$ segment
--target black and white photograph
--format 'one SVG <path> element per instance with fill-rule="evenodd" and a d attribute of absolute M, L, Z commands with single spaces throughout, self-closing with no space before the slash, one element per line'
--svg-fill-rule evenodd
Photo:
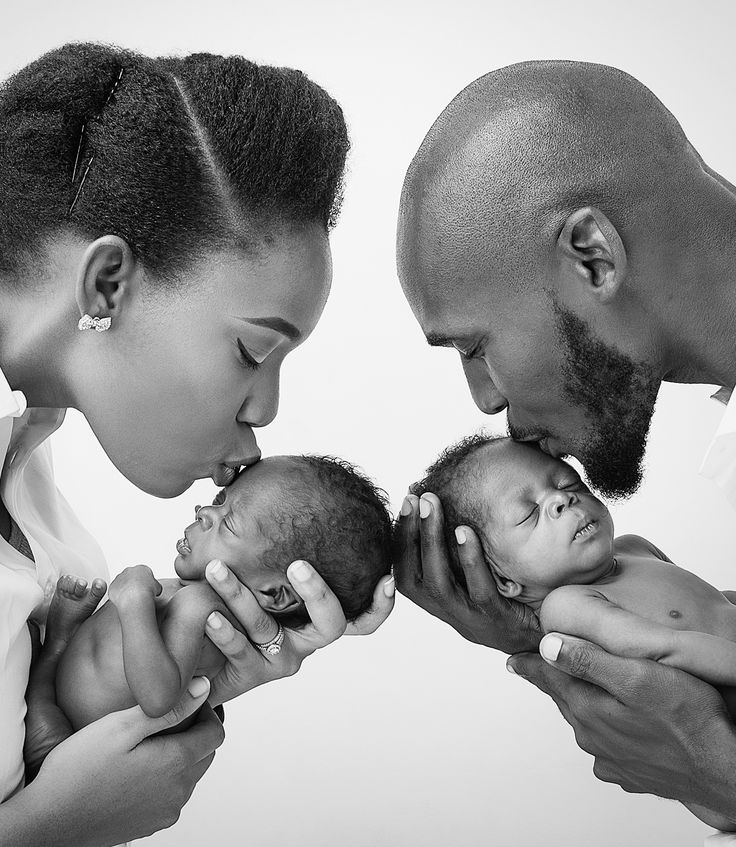
<path fill-rule="evenodd" d="M 538 847 L 715 847 L 736 843 L 736 394 L 736 115 L 736 7 L 728 0 L 630 0 L 600 5 L 582 2 L 253 0 L 4 0 L 0 33 L 0 845 L 4 847 Z"/>

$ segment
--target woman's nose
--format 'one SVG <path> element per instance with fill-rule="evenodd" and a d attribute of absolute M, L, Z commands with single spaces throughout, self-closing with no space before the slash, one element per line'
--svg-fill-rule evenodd
<path fill-rule="evenodd" d="M 280 377 L 280 364 L 270 365 L 266 361 L 263 372 L 255 382 L 250 384 L 244 401 L 236 417 L 238 422 L 254 427 L 264 427 L 273 421 L 278 411 L 279 405 Z"/>

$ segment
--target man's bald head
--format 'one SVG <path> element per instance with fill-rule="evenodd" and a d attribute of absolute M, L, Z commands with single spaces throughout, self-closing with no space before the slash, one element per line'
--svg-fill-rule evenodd
<path fill-rule="evenodd" d="M 427 134 L 407 173 L 402 194 L 398 234 L 398 272 L 408 300 L 430 343 L 458 348 L 475 403 L 489 415 L 507 409 L 510 432 L 517 438 L 540 441 L 548 452 L 573 454 L 583 462 L 594 486 L 613 495 L 631 493 L 640 480 L 647 434 L 661 379 L 693 373 L 681 328 L 689 319 L 708 248 L 713 255 L 734 238 L 723 223 L 734 219 L 734 189 L 707 169 L 670 112 L 645 86 L 621 71 L 606 66 L 548 60 L 510 66 L 477 79 L 449 104 Z"/>
<path fill-rule="evenodd" d="M 443 272 L 451 266 L 466 270 L 455 283 L 467 282 L 468 273 L 480 273 L 490 282 L 501 280 L 520 285 L 529 280 L 530 269 L 552 246 L 569 213 L 578 208 L 590 205 L 603 211 L 627 244 L 636 242 L 635 227 L 676 227 L 677 209 L 672 208 L 673 195 L 692 199 L 687 186 L 703 176 L 699 158 L 672 114 L 644 85 L 621 71 L 607 66 L 563 61 L 538 61 L 513 65 L 482 76 L 457 95 L 432 126 L 410 166 L 403 188 L 399 227 L 399 263 L 413 262 L 421 250 L 423 261 Z"/>

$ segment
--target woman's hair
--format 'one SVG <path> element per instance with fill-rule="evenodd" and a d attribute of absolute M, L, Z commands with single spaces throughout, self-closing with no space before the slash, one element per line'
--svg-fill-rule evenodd
<path fill-rule="evenodd" d="M 15 273 L 40 254 L 45 238 L 65 230 L 89 239 L 112 233 L 125 239 L 148 270 L 164 278 L 172 278 L 209 250 L 228 246 L 250 247 L 257 236 L 268 236 L 272 229 L 316 223 L 328 230 L 335 222 L 340 206 L 342 178 L 349 142 L 342 109 L 328 94 L 299 71 L 256 64 L 241 57 L 195 54 L 182 58 L 150 58 L 116 47 L 86 43 L 66 45 L 50 52 L 16 73 L 0 87 L 0 272 Z"/>

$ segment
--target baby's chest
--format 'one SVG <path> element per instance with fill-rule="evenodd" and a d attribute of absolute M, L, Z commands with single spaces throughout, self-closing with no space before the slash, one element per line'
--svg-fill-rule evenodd
<path fill-rule="evenodd" d="M 610 584 L 600 587 L 601 591 L 608 599 L 624 609 L 654 622 L 675 629 L 708 632 L 715 635 L 722 635 L 724 626 L 731 626 L 731 611 L 721 592 L 688 572 L 671 564 L 656 560 L 648 563 L 635 562 L 627 566 L 623 563 L 619 577 Z"/>

